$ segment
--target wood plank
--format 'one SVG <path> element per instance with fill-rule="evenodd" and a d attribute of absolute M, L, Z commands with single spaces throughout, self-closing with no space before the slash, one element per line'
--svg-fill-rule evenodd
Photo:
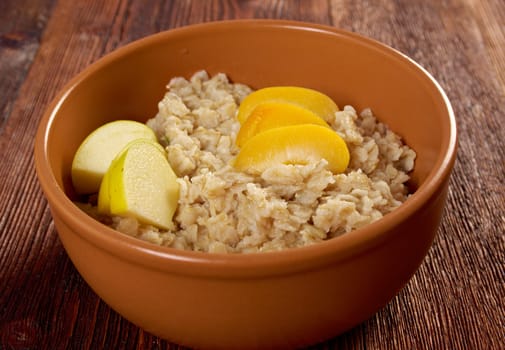
<path fill-rule="evenodd" d="M 36 1 L 26 0 L 22 0 L 17 2 L 5 1 L 0 2 L 0 78 L 0 87 L 3 97 L 0 101 L 0 132 L 11 111 L 12 103 L 16 98 L 20 84 L 23 82 L 30 65 L 39 46 L 40 37 L 47 22 L 48 17 L 53 6 L 54 0 L 40 0 Z"/>
<path fill-rule="evenodd" d="M 500 0 L 489 0 L 485 1 L 471 0 L 466 0 L 473 12 L 473 16 L 476 20 L 485 50 L 488 52 L 489 58 L 494 68 L 494 73 L 500 85 L 502 92 L 505 93 L 505 50 L 503 49 L 505 46 L 505 7 Z"/>

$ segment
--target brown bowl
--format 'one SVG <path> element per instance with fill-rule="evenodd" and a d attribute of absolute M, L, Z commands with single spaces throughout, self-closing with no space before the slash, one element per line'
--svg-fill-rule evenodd
<path fill-rule="evenodd" d="M 245 20 L 202 24 L 163 32 L 132 43 L 104 57 L 73 79 L 52 103 L 41 120 L 35 142 L 36 169 L 43 190 L 48 200 L 60 239 L 78 271 L 98 295 L 116 311 L 147 331 L 176 343 L 205 348 L 275 348 L 307 345 L 335 336 L 367 319 L 392 299 L 414 274 L 431 246 L 443 212 L 449 178 L 456 155 L 456 127 L 452 108 L 442 89 L 426 71 L 404 55 L 375 41 L 331 27 L 287 21 Z M 233 81 L 245 83 L 255 88 L 273 85 L 298 85 L 317 89 L 329 95 L 340 105 L 351 104 L 358 110 L 368 106 L 418 153 L 411 185 L 416 191 L 401 207 L 371 225 L 316 245 L 277 252 L 239 255 L 212 254 L 182 251 L 153 245 L 119 233 L 90 218 L 73 203 L 70 176 L 71 161 L 79 144 L 92 130 L 108 121 L 127 118 L 144 121 L 154 116 L 168 80 L 175 76 L 190 76 L 199 69 L 206 69 L 211 74 L 224 71 Z"/>

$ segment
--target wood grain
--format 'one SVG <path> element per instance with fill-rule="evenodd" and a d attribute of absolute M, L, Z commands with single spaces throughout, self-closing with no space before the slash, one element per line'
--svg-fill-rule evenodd
<path fill-rule="evenodd" d="M 57 237 L 47 205 L 38 185 L 33 165 L 32 148 L 36 127 L 44 109 L 57 92 L 71 77 L 106 53 L 143 36 L 184 25 L 224 19 L 247 18 L 274 18 L 300 20 L 336 26 L 377 39 L 405 53 L 423 65 L 440 83 L 446 91 L 454 107 L 459 129 L 459 153 L 451 183 L 445 217 L 431 251 L 415 276 L 393 301 L 369 320 L 340 336 L 312 348 L 317 349 L 503 349 L 505 342 L 505 198 L 505 143 L 505 4 L 498 0 L 479 1 L 475 0 L 387 0 L 269 1 L 195 0 L 191 1 L 91 0 L 79 2 L 47 0 L 9 0 L 0 2 L 0 112 L 0 299 L 0 349 L 182 349 L 178 345 L 169 343 L 147 333 L 120 317 L 98 298 L 77 273 Z"/>
<path fill-rule="evenodd" d="M 15 3 L 11 1 L 0 3 L 0 78 L 0 87 L 3 97 L 0 101 L 0 110 L 2 117 L 0 120 L 0 131 L 9 114 L 16 97 L 18 89 L 25 77 L 29 67 L 39 46 L 40 37 L 47 20 L 54 1 L 50 0 L 43 0 L 37 1 L 23 0 Z"/>

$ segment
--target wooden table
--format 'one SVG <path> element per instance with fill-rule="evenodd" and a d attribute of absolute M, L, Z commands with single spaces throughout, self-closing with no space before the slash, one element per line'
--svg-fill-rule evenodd
<path fill-rule="evenodd" d="M 429 70 L 445 89 L 455 109 L 459 130 L 459 154 L 451 181 L 446 213 L 434 244 L 421 268 L 398 296 L 372 318 L 344 334 L 314 348 L 337 349 L 505 349 L 505 160 L 505 3 L 500 0 L 414 0 L 240 1 L 194 1 L 91 0 L 87 1 L 43 0 L 1 0 L 0 9 L 0 349 L 175 349 L 180 347 L 151 335 L 120 317 L 98 298 L 77 273 L 59 241 L 45 200 L 38 185 L 33 163 L 33 137 L 44 109 L 60 88 L 74 75 L 106 53 L 131 41 L 156 32 L 194 23 L 235 18 L 276 18 L 308 21 L 331 25 L 372 37 L 404 52 Z"/>

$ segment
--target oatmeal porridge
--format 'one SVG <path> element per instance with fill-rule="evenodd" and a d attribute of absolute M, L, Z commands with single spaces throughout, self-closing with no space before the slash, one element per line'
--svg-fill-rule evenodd
<path fill-rule="evenodd" d="M 344 106 L 327 123 L 346 143 L 351 158 L 345 172 L 334 174 L 328 168 L 328 162 L 324 159 L 306 164 L 276 164 L 261 172 L 237 171 L 232 164 L 239 151 L 235 141 L 240 125 L 236 115 L 240 102 L 253 91 L 246 85 L 230 82 L 224 73 L 210 77 L 204 70 L 196 73 L 188 80 L 180 77 L 172 79 L 167 86 L 168 91 L 159 103 L 159 112 L 146 123 L 155 133 L 160 143 L 165 147 L 170 165 L 176 174 L 180 188 L 178 206 L 173 218 L 174 228 L 170 230 L 161 230 L 153 226 L 142 224 L 132 217 L 98 217 L 101 221 L 124 233 L 155 244 L 182 249 L 218 253 L 243 253 L 278 250 L 314 244 L 346 233 L 379 219 L 402 204 L 409 195 L 406 183 L 414 166 L 415 152 L 402 142 L 401 138 L 376 119 L 369 108 L 358 113 L 352 106 Z"/>

